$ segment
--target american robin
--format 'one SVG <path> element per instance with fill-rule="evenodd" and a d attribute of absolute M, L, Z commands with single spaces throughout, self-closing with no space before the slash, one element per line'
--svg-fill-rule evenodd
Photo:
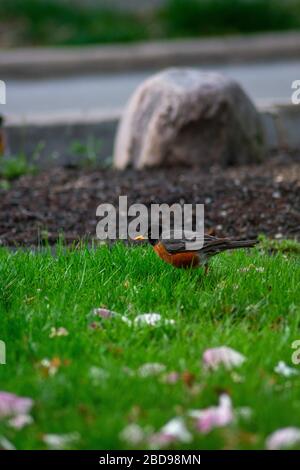
<path fill-rule="evenodd" d="M 135 240 L 147 240 L 152 245 L 155 252 L 161 259 L 177 268 L 192 268 L 204 266 L 206 273 L 208 269 L 208 261 L 210 257 L 227 250 L 252 247 L 257 244 L 257 240 L 231 240 L 227 238 L 219 238 L 212 236 L 204 235 L 204 242 L 199 235 L 189 232 L 181 233 L 180 239 L 176 235 L 176 231 L 170 230 L 166 239 L 159 226 L 158 230 L 159 238 L 152 238 L 151 233 L 151 226 L 148 231 L 148 237 L 142 236 L 135 237 Z"/>

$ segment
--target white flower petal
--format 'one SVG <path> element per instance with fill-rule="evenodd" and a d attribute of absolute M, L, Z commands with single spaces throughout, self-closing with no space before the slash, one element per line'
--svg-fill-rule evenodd
<path fill-rule="evenodd" d="M 5 437 L 4 436 L 0 436 L 0 450 L 16 450 L 15 446 Z"/>
<path fill-rule="evenodd" d="M 266 440 L 266 448 L 269 450 L 278 450 L 292 447 L 300 444 L 300 428 L 292 427 L 286 427 L 288 428 L 283 428 L 276 431 L 269 436 Z"/>
<path fill-rule="evenodd" d="M 135 318 L 134 323 L 136 325 L 147 325 L 154 326 L 161 322 L 161 315 L 157 313 L 147 313 L 139 315 Z"/>
<path fill-rule="evenodd" d="M 138 370 L 138 375 L 145 378 L 146 377 L 157 375 L 158 375 L 166 370 L 166 366 L 164 364 L 158 363 L 144 363 Z"/>
<path fill-rule="evenodd" d="M 160 432 L 168 436 L 172 436 L 175 440 L 180 442 L 187 443 L 191 442 L 193 438 L 191 433 L 188 430 L 183 419 L 180 417 L 176 417 L 172 419 L 161 428 Z"/>
<path fill-rule="evenodd" d="M 43 440 L 47 446 L 51 449 L 64 449 L 70 446 L 75 443 L 80 439 L 80 435 L 76 432 L 73 433 L 57 435 L 59 434 L 47 434 L 43 436 Z"/>
<path fill-rule="evenodd" d="M 292 377 L 290 376 L 298 375 L 299 373 L 299 371 L 297 369 L 289 367 L 284 361 L 279 361 L 279 362 L 275 368 L 274 367 L 274 372 L 287 378 Z"/>
<path fill-rule="evenodd" d="M 119 436 L 121 440 L 125 441 L 132 445 L 137 445 L 141 443 L 144 439 L 145 438 L 145 434 L 142 428 L 138 425 L 134 423 L 132 423 L 125 427 L 121 432 Z"/>
<path fill-rule="evenodd" d="M 134 325 L 139 326 L 143 326 L 147 325 L 151 326 L 164 325 L 172 325 L 176 322 L 172 319 L 164 319 L 160 314 L 156 313 L 144 313 L 146 314 L 141 314 L 137 316 L 134 320 Z"/>
<path fill-rule="evenodd" d="M 157 449 L 167 447 L 176 442 L 189 443 L 193 440 L 193 437 L 186 427 L 184 420 L 180 417 L 175 417 L 163 426 L 158 432 L 154 433 L 149 437 L 148 441 L 150 448 Z"/>
<path fill-rule="evenodd" d="M 60 327 L 58 328 L 52 327 L 49 336 L 50 338 L 59 337 L 68 336 L 69 334 L 68 329 L 67 331 L 64 327 Z"/>

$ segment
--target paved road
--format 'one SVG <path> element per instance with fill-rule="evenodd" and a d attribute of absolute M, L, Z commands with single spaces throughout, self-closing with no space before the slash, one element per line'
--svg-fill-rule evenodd
<path fill-rule="evenodd" d="M 144 72 L 140 73 L 128 73 L 124 74 L 91 76 L 61 79 L 42 80 L 12 81 L 7 81 L 7 104 L 0 108 L 8 115 L 23 115 L 35 113 L 48 113 L 64 111 L 83 111 L 95 109 L 100 109 L 105 111 L 123 108 L 134 89 L 152 72 Z M 277 62 L 261 64 L 212 66 L 204 68 L 220 71 L 238 80 L 249 94 L 256 102 L 269 101 L 277 102 L 289 100 L 292 92 L 291 83 L 295 80 L 300 78 L 300 61 Z"/>

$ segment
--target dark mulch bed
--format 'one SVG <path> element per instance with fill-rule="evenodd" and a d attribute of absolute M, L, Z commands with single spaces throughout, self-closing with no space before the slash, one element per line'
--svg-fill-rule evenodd
<path fill-rule="evenodd" d="M 300 238 L 300 158 L 285 156 L 271 158 L 262 165 L 234 168 L 224 170 L 215 168 L 206 174 L 197 169 L 178 168 L 141 171 L 128 170 L 122 173 L 109 169 L 104 170 L 72 169 L 56 168 L 34 176 L 24 176 L 15 182 L 8 191 L 0 190 L 0 244 L 5 245 L 35 245 L 41 241 L 46 229 L 49 242 L 54 244 L 62 231 L 67 243 L 84 237 L 90 239 L 94 237 L 97 222 L 96 209 L 99 204 L 105 202 L 117 204 L 119 195 L 128 195 L 128 203 L 138 202 L 148 204 L 152 202 L 166 202 L 205 203 L 206 230 L 213 235 L 237 237 L 255 237 L 260 234 L 279 237 Z"/>

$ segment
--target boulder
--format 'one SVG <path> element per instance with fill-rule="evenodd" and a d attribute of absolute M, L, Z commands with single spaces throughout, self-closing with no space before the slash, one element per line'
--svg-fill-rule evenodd
<path fill-rule="evenodd" d="M 261 119 L 255 107 L 238 83 L 231 79 L 218 73 L 185 68 L 175 68 L 166 70 L 151 77 L 139 86 L 133 95 L 121 120 L 117 134 L 114 152 L 114 164 L 116 168 L 123 169 L 128 166 L 139 168 L 156 166 L 199 165 L 206 168 L 216 164 L 223 166 L 256 162 L 263 158 L 265 150 Z"/>

